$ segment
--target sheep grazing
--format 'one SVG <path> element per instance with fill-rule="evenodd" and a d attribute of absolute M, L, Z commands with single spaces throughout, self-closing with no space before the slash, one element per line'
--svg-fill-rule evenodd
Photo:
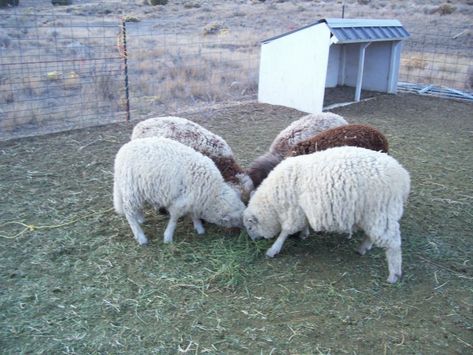
<path fill-rule="evenodd" d="M 280 163 L 296 144 L 328 129 L 349 124 L 344 118 L 336 114 L 328 112 L 314 114 L 309 114 L 293 122 L 286 128 L 279 133 L 273 141 L 268 152 L 254 160 L 247 170 L 248 174 L 253 182 L 254 188 L 257 188 L 268 175 L 272 169 Z"/>
<path fill-rule="evenodd" d="M 342 146 L 354 146 L 373 150 L 388 153 L 388 142 L 385 136 L 375 128 L 366 125 L 356 124 L 350 124 L 327 130 L 312 137 L 296 144 L 289 153 L 288 156 L 295 156 L 309 154 L 335 147 Z"/>
<path fill-rule="evenodd" d="M 232 188 L 239 192 L 243 201 L 248 201 L 250 193 L 254 188 L 252 180 L 236 162 L 232 151 L 230 147 L 224 139 L 192 121 L 178 117 L 168 116 L 151 118 L 138 123 L 133 130 L 131 138 L 133 140 L 138 138 L 151 137 L 163 137 L 175 140 L 194 149 L 199 152 L 209 157 L 215 164 L 220 171 L 225 181 L 229 183 Z"/>
<path fill-rule="evenodd" d="M 140 226 L 144 219 L 142 210 L 145 202 L 158 209 L 165 208 L 169 213 L 170 219 L 164 234 L 164 243 L 172 242 L 177 220 L 184 215 L 190 215 L 197 233 L 201 234 L 205 232 L 200 219 L 227 227 L 242 227 L 242 213 L 245 207 L 238 195 L 224 180 L 213 162 L 207 157 L 191 148 L 171 139 L 159 137 L 150 137 L 130 141 L 121 147 L 116 156 L 114 168 L 114 190 L 113 195 L 114 207 L 117 213 L 125 216 L 132 230 L 134 236 L 140 245 L 146 244 L 148 240 Z"/>
<path fill-rule="evenodd" d="M 402 253 L 399 223 L 410 189 L 410 178 L 408 172 L 393 158 L 387 154 L 357 147 L 344 146 L 329 149 L 312 154 L 287 158 L 273 170 L 253 195 L 243 215 L 243 222 L 251 239 L 263 237 L 269 239 L 279 234 L 278 238 L 266 254 L 271 258 L 279 253 L 286 238 L 290 235 L 300 231 L 303 237 L 309 234 L 309 226 L 316 231 L 343 232 L 352 233 L 356 228 L 360 228 L 367 234 L 358 251 L 362 256 L 374 245 L 385 248 L 389 272 L 388 282 L 395 283 L 401 276 Z"/>

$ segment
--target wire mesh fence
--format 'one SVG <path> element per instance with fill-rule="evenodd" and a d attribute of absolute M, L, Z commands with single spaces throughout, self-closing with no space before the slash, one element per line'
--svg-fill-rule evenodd
<path fill-rule="evenodd" d="M 90 21 L 85 17 L 51 17 L 47 19 L 34 15 L 12 15 L 3 22 L 0 49 L 0 131 L 0 138 L 30 135 L 83 127 L 120 120 L 122 110 L 121 97 L 123 61 L 116 45 L 119 28 L 116 21 L 103 19 Z"/>
<path fill-rule="evenodd" d="M 255 98 L 257 87 L 259 52 L 259 40 L 253 33 L 232 33 L 216 24 L 207 27 L 200 32 L 192 31 L 181 33 L 166 32 L 157 21 L 149 20 L 136 23 L 126 23 L 127 39 L 130 97 L 131 118 L 136 118 L 154 114 L 175 114 L 192 110 L 201 110 L 210 106 Z"/>
<path fill-rule="evenodd" d="M 447 29 L 444 28 L 440 31 L 434 31 L 418 33 L 411 33 L 411 38 L 405 42 L 402 57 L 399 80 L 402 82 L 441 86 L 458 90 L 473 91 L 473 27 L 470 23 L 460 27 L 451 26 Z"/>
<path fill-rule="evenodd" d="M 260 41 L 277 33 L 233 32 L 217 23 L 212 23 L 200 29 L 167 30 L 163 23 L 151 19 L 138 22 L 125 22 L 119 18 L 103 18 L 66 15 L 39 16 L 11 13 L 4 19 L 0 34 L 0 140 L 123 121 L 141 119 L 155 115 L 168 115 L 213 108 L 223 105 L 256 99 L 257 93 Z M 404 46 L 399 79 L 402 82 L 444 86 L 471 93 L 473 86 L 473 38 L 471 25 L 467 25 L 435 33 L 414 33 Z"/>

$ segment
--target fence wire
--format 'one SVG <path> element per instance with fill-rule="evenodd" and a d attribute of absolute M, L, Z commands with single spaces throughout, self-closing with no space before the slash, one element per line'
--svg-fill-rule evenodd
<path fill-rule="evenodd" d="M 0 35 L 0 139 L 39 134 L 78 128 L 122 120 L 121 88 L 122 84 L 123 61 L 117 48 L 117 37 L 120 33 L 117 21 L 101 19 L 90 20 L 86 17 L 62 16 L 49 16 L 45 18 L 41 16 L 12 14 L 4 20 Z"/>
<path fill-rule="evenodd" d="M 223 28 L 211 28 L 206 32 L 191 31 L 182 33 L 167 33 L 157 21 L 150 20 L 127 24 L 128 57 L 131 118 L 142 118 L 150 115 L 175 114 L 192 110 L 200 110 L 220 104 L 245 100 L 256 97 L 257 88 L 259 56 L 259 39 L 254 33 L 234 34 Z"/>
<path fill-rule="evenodd" d="M 442 86 L 458 90 L 473 91 L 473 26 L 469 23 L 461 27 L 455 26 L 450 27 L 441 31 L 432 31 L 420 33 L 411 33 L 411 38 L 405 42 L 402 57 L 399 80 L 403 82 L 430 85 Z"/>
<path fill-rule="evenodd" d="M 128 119 L 135 120 L 157 115 L 169 115 L 195 111 L 203 111 L 223 105 L 256 99 L 258 80 L 260 41 L 278 33 L 233 32 L 219 25 L 210 25 L 200 29 L 184 29 L 178 33 L 169 31 L 159 20 L 146 20 L 138 22 L 124 22 L 119 18 L 90 18 L 82 16 L 62 15 L 40 16 L 12 13 L 5 16 L 0 34 L 0 140 L 124 121 Z M 452 27 L 447 31 L 414 34 L 404 43 L 399 81 L 412 84 L 444 86 L 469 93 L 473 91 L 473 37 L 471 25 L 466 24 L 462 27 Z"/>

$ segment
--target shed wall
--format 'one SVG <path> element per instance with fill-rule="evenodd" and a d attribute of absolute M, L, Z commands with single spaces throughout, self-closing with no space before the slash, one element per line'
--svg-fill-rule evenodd
<path fill-rule="evenodd" d="M 260 102 L 287 106 L 305 112 L 315 113 L 322 112 L 330 42 L 330 31 L 326 24 L 322 23 L 281 38 L 262 44 L 261 51 L 258 96 Z"/>
<path fill-rule="evenodd" d="M 342 67 L 341 64 L 341 54 L 342 45 L 331 44 L 329 51 L 329 55 L 327 69 L 327 76 L 325 86 L 330 88 L 339 85 L 339 72 Z"/>

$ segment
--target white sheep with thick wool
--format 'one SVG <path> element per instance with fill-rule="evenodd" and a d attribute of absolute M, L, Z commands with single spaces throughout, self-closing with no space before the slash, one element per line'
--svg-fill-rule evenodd
<path fill-rule="evenodd" d="M 279 253 L 285 240 L 290 235 L 300 231 L 303 237 L 309 234 L 308 225 L 315 231 L 344 232 L 351 233 L 359 227 L 367 234 L 358 251 L 363 256 L 374 244 L 385 249 L 389 272 L 388 282 L 394 283 L 401 277 L 402 253 L 399 221 L 410 190 L 410 174 L 392 157 L 384 153 L 356 147 L 344 146 L 310 154 L 285 159 L 273 170 L 254 193 L 243 216 L 243 221 L 248 233 L 252 239 L 263 238 L 270 239 L 279 234 L 278 238 L 267 252 L 267 256 L 272 257 Z"/>
<path fill-rule="evenodd" d="M 172 139 L 184 144 L 209 157 L 215 164 L 220 171 L 225 181 L 229 183 L 231 187 L 240 193 L 242 200 L 247 202 L 249 200 L 250 192 L 254 190 L 253 182 L 246 172 L 237 164 L 231 148 L 223 138 L 215 134 L 198 124 L 194 122 L 184 118 L 172 116 L 165 116 L 151 118 L 140 122 L 134 127 L 131 138 L 133 140 L 138 138 L 153 137 L 164 137 Z"/>
<path fill-rule="evenodd" d="M 172 242 L 174 231 L 179 218 L 186 215 L 191 217 L 198 235 L 205 232 L 200 219 L 226 227 L 242 227 L 242 213 L 245 207 L 238 195 L 224 180 L 213 162 L 207 157 L 191 148 L 171 139 L 154 137 L 150 137 L 131 141 L 122 146 L 116 155 L 114 169 L 114 188 L 113 195 L 114 207 L 117 213 L 125 216 L 132 230 L 134 236 L 140 245 L 146 244 L 148 240 L 140 225 L 144 221 L 143 208 L 146 202 L 157 209 L 164 208 L 169 212 L 170 219 L 164 234 L 164 243 Z"/>

